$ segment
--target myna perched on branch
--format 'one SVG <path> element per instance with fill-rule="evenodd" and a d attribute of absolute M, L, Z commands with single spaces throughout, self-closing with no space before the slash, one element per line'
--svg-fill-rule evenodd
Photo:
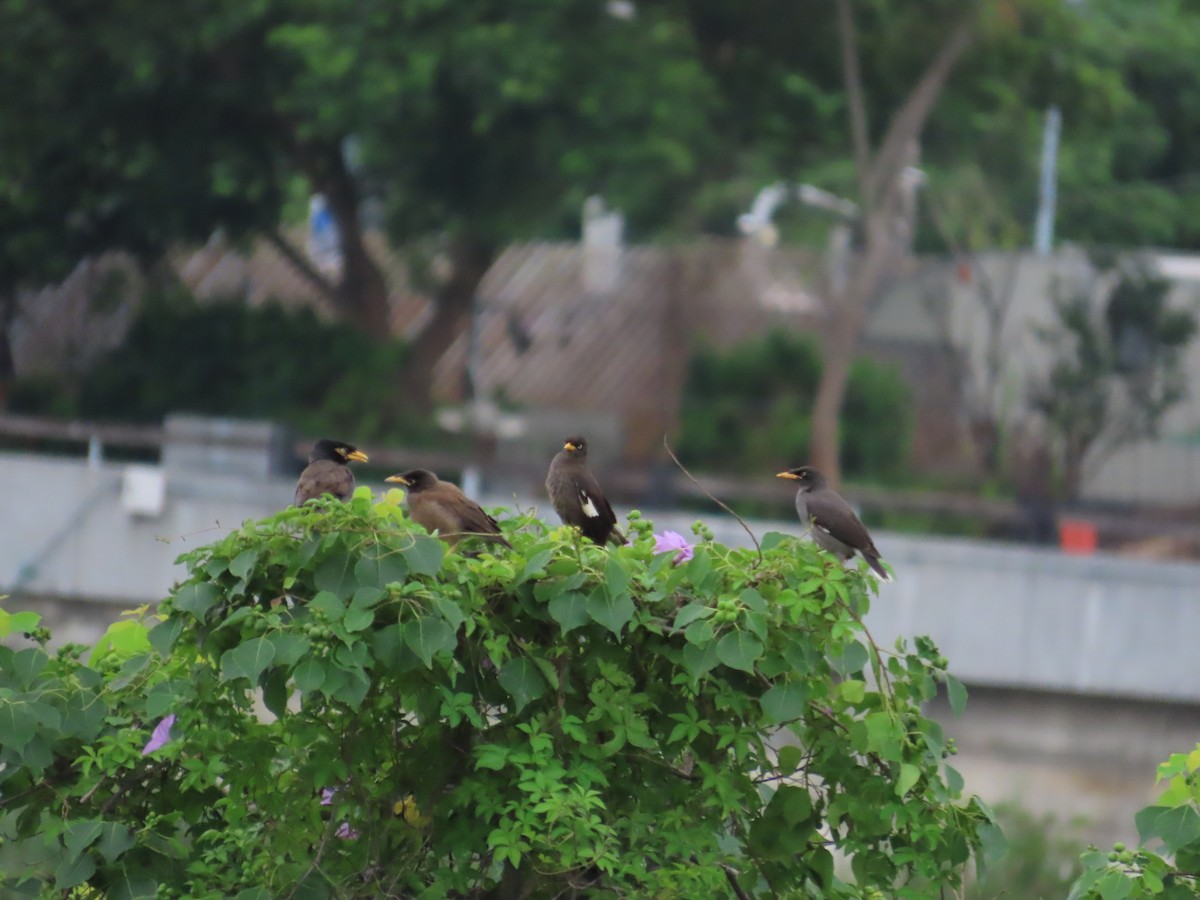
<path fill-rule="evenodd" d="M 800 485 L 795 498 L 795 505 L 801 521 L 809 525 L 814 541 L 822 548 L 834 554 L 844 561 L 859 553 L 883 581 L 890 581 L 891 577 L 881 564 L 881 558 L 867 530 L 846 500 L 828 485 L 824 475 L 812 467 L 804 466 L 779 473 L 776 477 L 798 481 Z"/>
<path fill-rule="evenodd" d="M 625 543 L 625 538 L 616 527 L 616 516 L 596 480 L 586 465 L 587 445 L 584 437 L 572 436 L 566 439 L 563 449 L 552 460 L 546 481 L 546 487 L 555 510 L 564 524 L 578 527 L 585 536 L 598 544 L 609 542 L 620 545 Z"/>
<path fill-rule="evenodd" d="M 309 456 L 309 463 L 300 476 L 295 490 L 294 505 L 301 506 L 308 500 L 328 494 L 342 501 L 348 500 L 353 494 L 355 479 L 348 467 L 350 461 L 367 462 L 368 456 L 350 444 L 328 439 L 320 439 L 314 444 Z"/>
<path fill-rule="evenodd" d="M 454 484 L 442 481 L 433 472 L 423 469 L 415 469 L 398 475 L 389 476 L 385 481 L 404 485 L 407 489 L 409 511 L 411 518 L 430 532 L 436 531 L 454 546 L 462 538 L 475 536 L 510 547 L 509 542 L 502 536 L 498 523 Z"/>

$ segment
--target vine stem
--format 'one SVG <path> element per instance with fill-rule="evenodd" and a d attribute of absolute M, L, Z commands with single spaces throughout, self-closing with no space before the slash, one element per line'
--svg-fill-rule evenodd
<path fill-rule="evenodd" d="M 734 518 L 750 537 L 755 547 L 760 563 L 763 559 L 763 553 L 759 541 L 744 519 L 730 507 L 711 493 L 701 484 L 680 461 L 669 445 L 666 435 L 664 434 L 663 445 L 667 453 L 676 466 L 701 492 Z"/>

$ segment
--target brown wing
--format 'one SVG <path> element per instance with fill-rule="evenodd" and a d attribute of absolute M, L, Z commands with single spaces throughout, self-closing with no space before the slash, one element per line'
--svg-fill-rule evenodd
<path fill-rule="evenodd" d="M 440 483 L 432 490 L 420 492 L 410 497 L 410 511 L 414 520 L 430 531 L 438 530 L 444 538 L 462 534 L 495 535 L 491 540 L 510 546 L 500 534 L 499 524 L 476 503 L 468 498 L 454 484 Z"/>
<path fill-rule="evenodd" d="M 573 469 L 562 451 L 553 458 L 548 474 L 545 485 L 553 507 L 564 524 L 572 525 L 577 524 L 575 520 L 577 513 L 574 508 Z"/>
<path fill-rule="evenodd" d="M 840 495 L 830 490 L 820 490 L 813 492 L 806 497 L 807 511 L 814 527 L 822 529 L 842 543 L 858 551 L 869 551 L 878 555 L 870 535 L 850 506 Z"/>
<path fill-rule="evenodd" d="M 464 497 L 465 504 L 462 508 L 462 530 L 467 533 L 496 536 L 489 539 L 507 546 L 511 546 L 501 535 L 501 530 L 496 520 L 485 512 L 478 504 Z"/>
<path fill-rule="evenodd" d="M 308 500 L 325 494 L 329 494 L 342 501 L 348 500 L 353 493 L 354 485 L 354 476 L 347 466 L 328 460 L 318 460 L 305 467 L 297 483 L 294 499 L 295 505 L 299 506 Z"/>

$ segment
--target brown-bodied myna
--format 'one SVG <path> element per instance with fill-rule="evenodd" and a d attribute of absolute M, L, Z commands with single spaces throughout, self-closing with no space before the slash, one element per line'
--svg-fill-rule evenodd
<path fill-rule="evenodd" d="M 586 465 L 587 445 L 584 437 L 572 436 L 567 438 L 562 449 L 551 462 L 546 481 L 546 487 L 554 508 L 563 523 L 579 528 L 586 537 L 601 545 L 609 542 L 619 545 L 625 543 L 625 538 L 616 527 L 616 516 L 595 478 Z"/>
<path fill-rule="evenodd" d="M 440 480 L 433 472 L 423 469 L 415 469 L 399 475 L 392 475 L 385 479 L 388 483 L 398 483 L 407 487 L 408 507 L 411 518 L 430 532 L 438 531 L 442 538 L 454 545 L 462 538 L 476 536 L 511 548 L 509 542 L 502 536 L 498 523 L 454 484 Z"/>
<path fill-rule="evenodd" d="M 891 577 L 883 567 L 880 555 L 867 530 L 847 501 L 829 486 L 824 475 L 813 467 L 803 466 L 779 473 L 776 477 L 798 481 L 800 485 L 795 498 L 795 505 L 801 521 L 809 525 L 813 540 L 822 548 L 834 554 L 844 561 L 859 553 L 883 581 L 890 581 Z"/>
<path fill-rule="evenodd" d="M 353 446 L 343 442 L 327 439 L 320 439 L 314 444 L 309 456 L 309 463 L 298 478 L 293 504 L 300 507 L 308 500 L 328 494 L 343 501 L 350 499 L 354 489 L 354 476 L 347 466 L 350 461 L 367 462 L 367 455 Z"/>

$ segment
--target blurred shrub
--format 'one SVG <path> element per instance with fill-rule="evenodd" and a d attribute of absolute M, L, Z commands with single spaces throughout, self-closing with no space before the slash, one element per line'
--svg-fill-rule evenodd
<path fill-rule="evenodd" d="M 684 391 L 680 451 L 684 460 L 701 468 L 746 471 L 777 470 L 802 463 L 807 455 L 811 426 L 811 411 L 821 370 L 819 353 L 812 337 L 775 330 L 764 337 L 725 351 L 703 348 L 692 356 Z M 909 389 L 893 367 L 860 357 L 852 366 L 842 419 L 842 460 L 846 476 L 887 480 L 900 476 L 906 466 L 914 419 Z"/>
<path fill-rule="evenodd" d="M 1005 838 L 993 846 L 985 847 L 983 875 L 968 887 L 965 893 L 966 900 L 994 900 L 998 898 L 1022 898 L 1026 900 L 1048 900 L 1067 897 L 1073 882 L 1083 870 L 1078 858 L 1086 843 L 1080 832 L 1082 823 L 1076 819 L 1064 824 L 1051 815 L 1037 816 L 1017 804 L 1000 804 L 995 809 L 996 817 Z"/>
<path fill-rule="evenodd" d="M 106 420 L 157 422 L 170 411 L 241 417 L 264 417 L 288 422 L 303 431 L 356 435 L 357 439 L 379 437 L 394 429 L 397 388 L 395 374 L 407 350 L 398 342 L 379 342 L 348 325 L 321 321 L 311 309 L 287 309 L 275 302 L 252 308 L 237 300 L 202 305 L 186 294 L 176 290 L 151 294 L 121 347 L 102 359 L 77 386 L 44 374 L 18 383 L 8 403 L 13 411 Z"/>

